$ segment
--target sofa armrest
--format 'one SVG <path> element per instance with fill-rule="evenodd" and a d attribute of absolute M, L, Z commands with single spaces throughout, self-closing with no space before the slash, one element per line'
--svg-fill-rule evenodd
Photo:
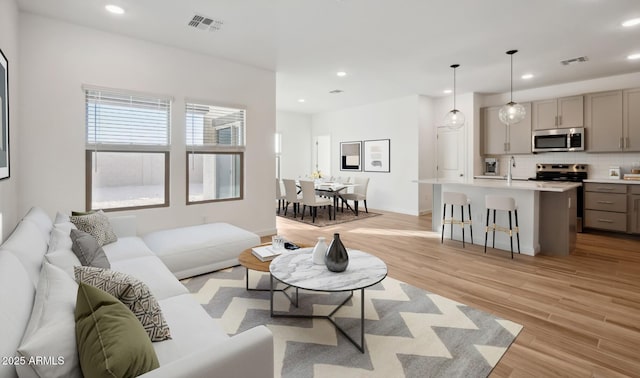
<path fill-rule="evenodd" d="M 258 326 L 234 336 L 223 342 L 166 364 L 141 376 L 145 378 L 174 377 L 200 377 L 235 378 L 239 377 L 248 378 L 254 377 L 258 378 L 273 377 L 274 369 L 274 356 L 273 337 L 271 332 L 266 326 Z"/>
<path fill-rule="evenodd" d="M 137 232 L 136 217 L 132 215 L 128 215 L 126 216 L 120 216 L 110 217 L 109 220 L 115 234 L 119 237 L 128 237 L 137 236 Z"/>

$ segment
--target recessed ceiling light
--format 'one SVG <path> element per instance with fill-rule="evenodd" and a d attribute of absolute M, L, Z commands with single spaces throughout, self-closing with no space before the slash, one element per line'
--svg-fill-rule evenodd
<path fill-rule="evenodd" d="M 637 53 L 635 54 L 630 55 L 626 58 L 630 60 L 635 60 L 640 59 L 640 53 Z"/>
<path fill-rule="evenodd" d="M 527 80 L 533 78 L 534 76 L 533 74 L 527 73 L 528 74 L 523 74 L 521 77 L 522 79 Z"/>
<path fill-rule="evenodd" d="M 343 71 L 340 71 L 335 74 L 339 77 L 344 77 L 348 74 L 347 73 Z"/>
<path fill-rule="evenodd" d="M 636 25 L 640 24 L 640 18 L 634 18 L 636 19 L 631 19 L 626 21 L 622 23 L 622 26 L 627 27 L 635 26 Z"/>
<path fill-rule="evenodd" d="M 301 98 L 299 99 L 298 100 L 299 103 L 304 103 L 305 101 L 305 99 Z"/>
<path fill-rule="evenodd" d="M 452 90 L 450 89 L 446 89 L 442 92 L 445 94 L 449 94 L 452 93 Z"/>
<path fill-rule="evenodd" d="M 105 5 L 105 9 L 111 13 L 120 15 L 125 13 L 124 9 L 116 5 L 109 4 L 111 5 Z"/>

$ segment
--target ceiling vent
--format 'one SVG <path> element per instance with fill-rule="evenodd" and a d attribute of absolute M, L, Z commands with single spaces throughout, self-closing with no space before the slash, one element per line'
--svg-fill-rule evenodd
<path fill-rule="evenodd" d="M 589 57 L 583 56 L 575 58 L 574 58 L 561 61 L 561 64 L 564 65 L 568 65 L 576 63 L 580 63 L 587 62 Z"/>
<path fill-rule="evenodd" d="M 339 94 L 344 92 L 345 91 L 338 89 L 333 90 L 329 91 L 330 94 Z"/>
<path fill-rule="evenodd" d="M 196 14 L 189 22 L 188 25 L 195 28 L 202 30 L 209 31 L 219 31 L 223 25 L 223 21 L 214 19 L 204 16 Z"/>

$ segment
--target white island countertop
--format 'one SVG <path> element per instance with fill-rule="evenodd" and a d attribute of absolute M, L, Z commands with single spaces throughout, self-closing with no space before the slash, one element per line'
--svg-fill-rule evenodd
<path fill-rule="evenodd" d="M 511 184 L 508 184 L 506 180 L 486 179 L 459 180 L 451 179 L 435 179 L 426 179 L 414 181 L 420 184 L 443 184 L 466 185 L 474 187 L 483 188 L 508 189 L 519 190 L 554 192 L 565 192 L 575 188 L 581 187 L 582 183 L 568 182 L 556 182 L 534 181 L 521 181 L 513 180 Z"/>

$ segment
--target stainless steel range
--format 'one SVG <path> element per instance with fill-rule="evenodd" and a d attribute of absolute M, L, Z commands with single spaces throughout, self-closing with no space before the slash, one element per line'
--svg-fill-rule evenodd
<path fill-rule="evenodd" d="M 588 164 L 563 164 L 541 163 L 536 165 L 536 177 L 532 178 L 529 178 L 529 180 L 541 181 L 580 182 L 588 178 Z M 583 189 L 582 187 L 577 190 L 577 224 L 578 232 L 582 232 L 583 206 Z"/>

